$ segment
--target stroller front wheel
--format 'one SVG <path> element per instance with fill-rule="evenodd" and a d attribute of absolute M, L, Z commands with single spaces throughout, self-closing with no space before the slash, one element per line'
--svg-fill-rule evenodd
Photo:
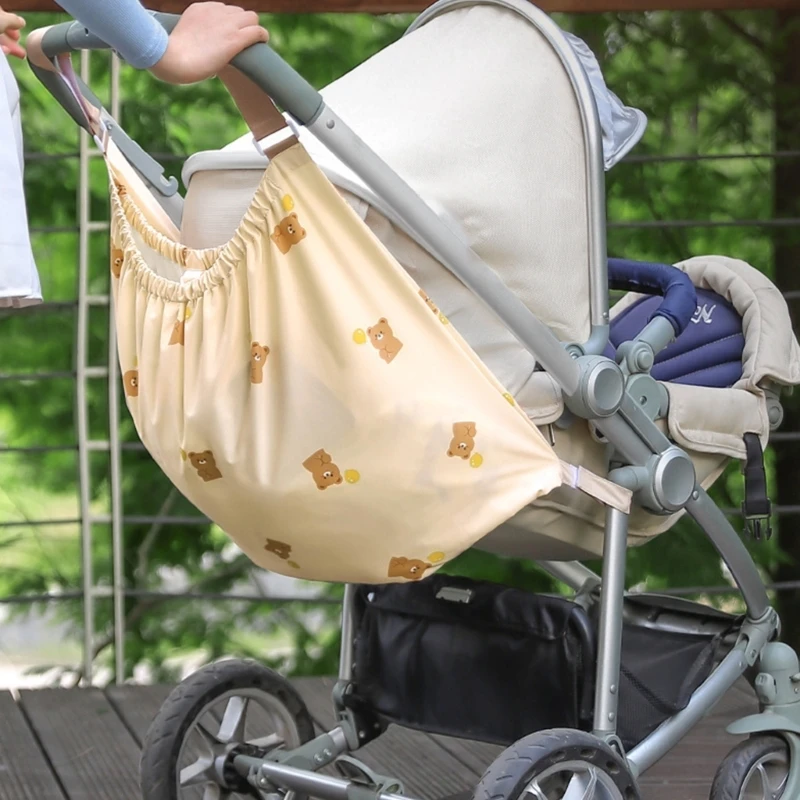
<path fill-rule="evenodd" d="M 517 800 L 526 794 L 534 800 L 561 800 L 578 796 L 587 800 L 639 800 L 640 795 L 635 781 L 622 758 L 606 744 L 590 734 L 575 730 L 565 729 L 538 732 L 523 738 L 500 754 L 483 776 L 474 793 L 474 800 Z"/>
<path fill-rule="evenodd" d="M 771 735 L 758 735 L 745 740 L 732 749 L 720 765 L 715 776 L 710 793 L 710 800 L 779 800 L 783 795 L 789 772 L 789 756 L 787 743 L 782 737 Z"/>
<path fill-rule="evenodd" d="M 314 737 L 313 722 L 304 703 L 292 685 L 278 674 L 255 661 L 235 659 L 210 664 L 193 673 L 173 690 L 153 720 L 143 743 L 140 765 L 140 783 L 143 800 L 219 800 L 254 796 L 253 790 L 233 769 L 231 763 L 236 753 L 260 757 L 277 747 L 296 748 Z"/>

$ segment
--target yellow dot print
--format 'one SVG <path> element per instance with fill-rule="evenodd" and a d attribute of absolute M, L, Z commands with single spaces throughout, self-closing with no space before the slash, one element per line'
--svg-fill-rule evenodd
<path fill-rule="evenodd" d="M 288 566 L 292 567 L 294 569 L 300 569 L 300 565 L 295 562 L 296 561 L 290 560 L 288 561 L 287 562 Z"/>
<path fill-rule="evenodd" d="M 349 469 L 344 471 L 344 477 L 347 483 L 352 484 L 357 483 L 360 479 L 360 474 L 357 470 Z"/>
<path fill-rule="evenodd" d="M 187 454 L 185 450 L 181 449 L 180 450 L 180 455 L 182 460 L 185 461 L 187 460 Z"/>
<path fill-rule="evenodd" d="M 440 313 L 439 315 L 439 319 L 442 324 L 447 325 L 449 324 L 449 320 L 446 318 L 444 314 Z"/>
<path fill-rule="evenodd" d="M 285 211 L 289 212 L 293 210 L 295 205 L 292 197 L 288 193 L 282 197 L 282 204 Z"/>
<path fill-rule="evenodd" d="M 475 453 L 470 459 L 469 463 L 471 467 L 475 468 L 479 468 L 483 463 L 483 457 L 479 453 Z"/>
<path fill-rule="evenodd" d="M 352 337 L 354 342 L 359 345 L 365 344 L 367 340 L 366 334 L 364 330 L 359 328 L 355 330 Z"/>
<path fill-rule="evenodd" d="M 515 401 L 513 396 L 509 393 L 507 392 L 503 394 L 504 399 L 511 405 L 515 405 Z"/>
<path fill-rule="evenodd" d="M 133 367 L 134 369 L 138 369 L 138 358 L 136 357 L 134 357 L 133 362 Z"/>
<path fill-rule="evenodd" d="M 191 316 L 192 314 L 192 310 L 190 306 L 187 306 L 185 312 L 184 316 L 184 320 L 188 320 Z"/>
<path fill-rule="evenodd" d="M 445 556 L 444 552 L 437 551 L 432 553 L 428 556 L 427 560 L 433 564 L 439 563 L 444 560 Z"/>

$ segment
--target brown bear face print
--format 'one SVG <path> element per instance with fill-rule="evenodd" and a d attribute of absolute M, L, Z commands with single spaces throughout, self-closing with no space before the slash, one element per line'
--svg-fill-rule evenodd
<path fill-rule="evenodd" d="M 453 436 L 448 451 L 448 456 L 453 457 L 460 457 L 467 460 L 471 455 L 475 446 L 476 424 L 472 422 L 461 422 L 453 424 Z"/>
<path fill-rule="evenodd" d="M 433 302 L 429 296 L 422 290 L 420 290 L 419 295 L 428 306 L 434 314 L 438 314 L 438 309 Z"/>
<path fill-rule="evenodd" d="M 133 369 L 125 372 L 123 376 L 124 389 L 127 396 L 132 397 L 138 397 L 139 391 L 139 379 L 138 370 Z"/>
<path fill-rule="evenodd" d="M 344 481 L 339 468 L 336 464 L 332 462 L 332 458 L 324 449 L 320 449 L 303 462 L 303 467 L 311 473 L 316 485 L 319 490 L 324 490 L 333 485 L 339 485 Z"/>
<path fill-rule="evenodd" d="M 402 342 L 394 335 L 393 331 L 386 318 L 380 318 L 377 324 L 367 329 L 367 333 L 370 338 L 372 344 L 379 353 L 380 357 L 388 364 L 395 358 L 403 346 Z"/>
<path fill-rule="evenodd" d="M 113 247 L 111 251 L 111 271 L 114 277 L 118 279 L 120 278 L 124 259 L 124 253 L 122 249 Z"/>
<path fill-rule="evenodd" d="M 175 345 L 173 344 L 184 345 L 185 343 L 185 320 L 178 319 L 174 324 L 170 340 L 168 345 Z"/>
<path fill-rule="evenodd" d="M 216 464 L 212 451 L 207 450 L 202 452 L 191 452 L 187 453 L 187 457 L 199 476 L 203 481 L 207 482 L 222 478 L 222 474 Z"/>
<path fill-rule="evenodd" d="M 250 372 L 250 379 L 252 384 L 261 384 L 263 380 L 263 373 L 265 364 L 270 351 L 269 347 L 263 346 L 256 342 L 252 342 L 251 347 Z"/>
<path fill-rule="evenodd" d="M 284 560 L 290 559 L 291 554 L 291 545 L 275 540 L 270 539 L 268 538 L 264 547 L 265 550 L 275 555 Z"/>
<path fill-rule="evenodd" d="M 279 224 L 275 226 L 274 232 L 271 236 L 272 240 L 284 255 L 288 253 L 292 247 L 300 242 L 306 237 L 306 233 L 305 229 L 301 227 L 296 213 L 292 213 L 281 220 Z"/>
<path fill-rule="evenodd" d="M 394 557 L 390 559 L 388 571 L 388 578 L 394 578 L 399 577 L 411 580 L 419 580 L 423 578 L 425 571 L 431 568 L 431 564 L 418 559 L 410 559 L 403 557 Z"/>

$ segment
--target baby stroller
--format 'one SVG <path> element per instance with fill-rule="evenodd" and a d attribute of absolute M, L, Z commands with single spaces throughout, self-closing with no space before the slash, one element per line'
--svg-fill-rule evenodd
<path fill-rule="evenodd" d="M 774 285 L 746 263 L 713 255 L 670 266 L 606 258 L 603 175 L 640 137 L 644 118 L 607 91 L 590 52 L 523 0 L 441 0 L 418 18 L 407 36 L 319 94 L 265 45 L 242 52 L 224 78 L 253 135 L 221 151 L 194 155 L 185 168 L 186 198 L 130 140 L 68 66 L 70 51 L 105 47 L 77 25 L 57 26 L 29 37 L 30 66 L 77 123 L 93 134 L 109 165 L 112 208 L 111 274 L 125 392 L 139 435 L 166 475 L 258 564 L 283 574 L 345 583 L 335 729 L 317 736 L 304 702 L 285 679 L 255 662 L 231 660 L 201 668 L 176 688 L 154 721 L 141 755 L 144 800 L 240 796 L 404 797 L 399 781 L 375 774 L 351 754 L 392 724 L 510 746 L 483 774 L 475 798 L 637 798 L 639 776 L 674 746 L 744 674 L 752 679 L 762 710 L 728 729 L 752 737 L 732 750 L 717 772 L 712 798 L 742 798 L 764 763 L 782 768 L 781 798 L 800 792 L 798 657 L 778 639 L 779 623 L 749 552 L 707 491 L 732 457 L 744 462 L 746 525 L 758 537 L 770 532 L 762 449 L 781 420 L 780 391 L 800 383 L 800 356 L 785 303 Z M 624 592 L 626 549 L 667 530 L 685 513 L 710 537 L 742 594 L 747 610 L 741 619 L 685 600 Z M 576 591 L 570 599 L 446 576 L 436 570 L 469 547 L 531 559 Z M 602 555 L 602 577 L 579 563 Z M 609 287 L 629 292 L 609 310 Z M 480 102 L 464 103 L 463 75 Z M 158 15 L 169 30 L 176 18 Z"/>

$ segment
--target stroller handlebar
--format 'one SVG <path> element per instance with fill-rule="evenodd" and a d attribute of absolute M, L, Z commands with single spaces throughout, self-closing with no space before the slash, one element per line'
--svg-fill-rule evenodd
<path fill-rule="evenodd" d="M 260 43 L 246 48 L 231 61 L 232 66 L 255 83 L 260 88 L 277 104 L 303 125 L 309 125 L 320 115 L 324 104 L 321 95 L 279 55 L 268 44 Z M 76 122 L 85 128 L 85 121 L 73 97 L 63 84 L 42 62 L 41 56 L 50 61 L 62 54 L 85 50 L 101 50 L 109 48 L 108 44 L 90 32 L 78 22 L 66 22 L 38 31 L 32 32 L 28 38 L 29 64 L 39 79 Z M 177 14 L 150 12 L 169 33 L 173 30 L 180 18 Z"/>

